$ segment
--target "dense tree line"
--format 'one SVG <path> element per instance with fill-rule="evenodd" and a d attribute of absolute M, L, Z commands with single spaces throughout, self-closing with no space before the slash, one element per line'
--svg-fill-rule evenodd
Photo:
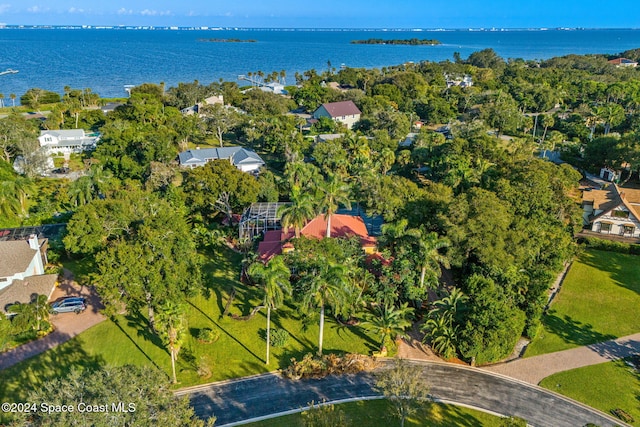
<path fill-rule="evenodd" d="M 356 241 L 329 239 L 319 241 L 296 240 L 296 250 L 285 257 L 297 303 L 320 316 L 333 315 L 343 321 L 359 316 L 375 330 L 400 332 L 409 317 L 433 303 L 433 290 L 442 297 L 427 317 L 426 338 L 441 354 L 484 363 L 506 357 L 521 334 L 535 335 L 550 281 L 575 251 L 573 235 L 582 226 L 578 207 L 570 195 L 581 175 L 568 165 L 558 166 L 537 157 L 537 153 L 557 150 L 578 168 L 595 170 L 603 166 L 626 167 L 625 181 L 635 177 L 640 166 L 640 73 L 635 69 L 614 67 L 604 55 L 567 56 L 543 61 L 505 60 L 489 48 L 462 59 L 458 53 L 452 61 L 411 63 L 375 69 L 309 70 L 296 76 L 288 98 L 224 81 L 204 85 L 197 81 L 167 88 L 162 84 L 144 84 L 133 89 L 129 99 L 106 116 L 94 108 L 101 100 L 92 91 L 67 88 L 60 100 L 34 88 L 23 98 L 36 110 L 44 101 L 55 103 L 48 118 L 39 124 L 14 113 L 0 120 L 0 142 L 3 152 L 0 208 L 6 224 L 29 223 L 61 211 L 73 216 L 65 243 L 71 253 L 95 257 L 97 285 L 108 303 L 125 303 L 129 309 L 145 310 L 153 328 L 156 311 L 163 326 L 158 328 L 173 356 L 179 351 L 180 307 L 166 306 L 169 296 L 180 301 L 198 288 L 199 263 L 188 223 L 204 227 L 232 219 L 251 203 L 260 200 L 292 202 L 282 213 L 284 225 L 298 232 L 306 221 L 321 213 L 329 220 L 338 207 L 356 203 L 370 214 L 382 216 L 385 222 L 379 241 L 380 257 L 365 257 Z M 37 177 L 37 127 L 50 129 L 84 127 L 103 134 L 96 151 L 84 155 L 84 176 L 72 182 L 50 183 Z M 201 144 L 250 146 L 268 159 L 268 170 L 258 178 L 239 172 L 227 162 L 214 162 L 195 170 L 180 170 L 175 161 L 178 152 Z M 321 120 L 305 131 L 305 121 L 290 110 L 311 112 L 324 102 L 352 100 L 364 114 L 352 130 L 330 120 Z M 265 306 L 276 307 L 272 285 L 280 280 L 254 266 L 255 281 L 265 289 Z M 179 111 L 213 95 L 223 95 L 225 105 L 203 106 L 199 114 L 185 115 Z M 27 160 L 26 177 L 14 173 L 7 164 L 20 156 Z M 315 142 L 315 133 L 341 133 L 341 137 Z M 413 130 L 411 145 L 397 145 Z M 473 80 L 472 86 L 457 85 L 464 77 Z M 441 268 L 448 269 L 447 281 L 442 283 Z M 267 76 L 271 80 L 285 77 L 277 72 Z M 187 284 L 182 275 L 198 279 Z"/>

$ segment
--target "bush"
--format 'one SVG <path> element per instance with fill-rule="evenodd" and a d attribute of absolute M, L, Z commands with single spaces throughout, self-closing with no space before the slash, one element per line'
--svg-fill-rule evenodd
<path fill-rule="evenodd" d="M 218 331 L 217 330 L 213 330 L 210 328 L 203 328 L 198 331 L 196 338 L 199 342 L 209 344 L 214 342 L 218 340 L 220 335 Z"/>
<path fill-rule="evenodd" d="M 295 358 L 291 358 L 291 365 L 282 371 L 283 376 L 290 379 L 313 378 L 319 378 L 331 375 L 351 374 L 372 369 L 376 367 L 376 362 L 374 358 L 357 354 L 348 354 L 342 357 L 333 354 L 325 355 L 319 358 L 307 353 L 299 363 Z"/>
<path fill-rule="evenodd" d="M 621 420 L 626 423 L 634 423 L 635 419 L 629 414 L 625 411 L 619 408 L 617 408 L 610 411 L 615 416 Z"/>
<path fill-rule="evenodd" d="M 270 335 L 270 339 L 272 347 L 284 347 L 287 343 L 290 335 L 287 330 L 281 329 L 272 329 Z"/>
<path fill-rule="evenodd" d="M 206 379 L 210 378 L 212 374 L 212 370 L 211 363 L 207 355 L 202 355 L 199 359 L 197 366 L 197 373 L 201 378 Z"/>
<path fill-rule="evenodd" d="M 615 252 L 619 253 L 628 254 L 640 255 L 640 245 L 621 242 L 611 241 L 603 239 L 592 237 L 585 237 L 582 241 L 588 248 L 611 252 Z"/>

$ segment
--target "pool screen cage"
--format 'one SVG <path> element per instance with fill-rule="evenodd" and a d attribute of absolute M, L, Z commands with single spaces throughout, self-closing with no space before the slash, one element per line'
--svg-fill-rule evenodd
<path fill-rule="evenodd" d="M 260 203 L 254 203 L 244 211 L 240 220 L 239 229 L 239 237 L 241 240 L 245 239 L 252 240 L 257 236 L 267 231 L 281 229 L 279 210 L 281 206 L 291 204 L 286 202 L 264 202 Z"/>

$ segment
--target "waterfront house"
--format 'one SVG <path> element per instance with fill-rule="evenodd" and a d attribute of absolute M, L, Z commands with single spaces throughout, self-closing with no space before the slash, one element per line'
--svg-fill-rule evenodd
<path fill-rule="evenodd" d="M 328 117 L 335 121 L 346 125 L 348 129 L 352 128 L 354 124 L 360 120 L 361 112 L 356 105 L 351 100 L 338 102 L 328 103 L 323 104 L 314 111 L 313 118 L 317 120 L 322 117 Z"/>
<path fill-rule="evenodd" d="M 640 238 L 640 190 L 636 189 L 621 188 L 614 183 L 601 190 L 587 190 L 583 192 L 583 219 L 585 228 L 593 232 L 609 235 L 619 236 L 625 238 Z"/>
<path fill-rule="evenodd" d="M 224 99 L 223 95 L 215 95 L 207 98 L 202 102 L 196 103 L 195 105 L 182 109 L 181 112 L 186 115 L 198 114 L 201 108 L 206 105 L 213 105 L 217 104 L 224 105 Z"/>
<path fill-rule="evenodd" d="M 179 163 L 181 167 L 192 168 L 203 166 L 207 163 L 214 160 L 227 160 L 233 165 L 243 172 L 257 172 L 265 163 L 258 154 L 251 150 L 236 146 L 230 147 L 211 148 L 201 149 L 192 149 L 180 153 L 178 157 Z"/>
<path fill-rule="evenodd" d="M 94 149 L 100 137 L 94 134 L 89 135 L 82 129 L 71 129 L 67 130 L 42 130 L 38 139 L 40 146 L 47 154 L 54 153 L 79 153 L 88 150 Z"/>

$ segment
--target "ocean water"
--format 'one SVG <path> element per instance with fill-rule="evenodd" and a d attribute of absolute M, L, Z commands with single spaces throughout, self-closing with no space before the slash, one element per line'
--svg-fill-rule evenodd
<path fill-rule="evenodd" d="M 285 69 L 288 84 L 294 83 L 294 73 L 311 69 L 326 70 L 328 61 L 337 69 L 342 64 L 352 67 L 380 67 L 412 61 L 440 61 L 453 58 L 453 52 L 460 52 L 463 59 L 476 50 L 492 48 L 504 58 L 542 59 L 574 53 L 578 54 L 599 53 L 613 54 L 640 47 L 640 30 L 571 30 L 469 31 L 361 31 L 183 30 L 65 29 L 0 29 L 0 71 L 10 68 L 20 71 L 16 74 L 0 75 L 0 92 L 5 98 L 5 103 L 10 104 L 9 95 L 13 93 L 19 97 L 30 88 L 37 87 L 62 93 L 65 85 L 74 88 L 88 88 L 104 97 L 125 96 L 124 85 L 164 82 L 168 87 L 197 80 L 205 84 L 221 79 L 235 81 L 238 75 L 262 70 L 265 74 Z M 415 37 L 441 40 L 443 45 L 434 46 L 351 45 L 350 40 L 374 38 L 403 39 Z M 224 38 L 255 39 L 257 43 L 216 43 L 198 41 L 204 38 Z"/>

